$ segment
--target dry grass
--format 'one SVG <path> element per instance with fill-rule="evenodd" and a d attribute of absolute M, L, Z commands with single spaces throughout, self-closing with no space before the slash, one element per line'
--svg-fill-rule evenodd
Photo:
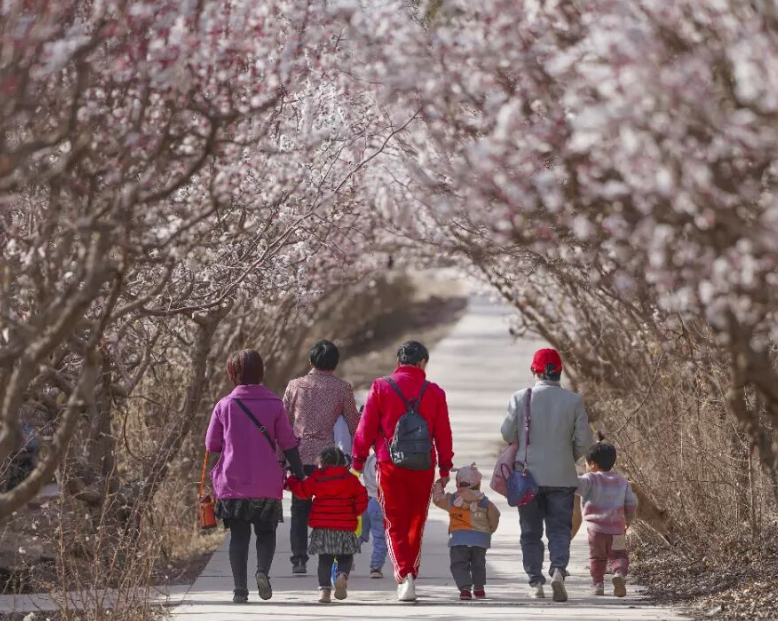
<path fill-rule="evenodd" d="M 634 536 L 637 575 L 648 584 L 651 594 L 663 600 L 688 603 L 694 610 L 708 612 L 719 618 L 772 618 L 776 589 L 763 586 L 778 576 L 778 549 L 774 545 L 778 518 L 774 474 L 762 466 L 752 444 L 735 417 L 728 412 L 722 388 L 727 382 L 725 361 L 708 358 L 705 365 L 691 364 L 693 354 L 682 346 L 660 348 L 657 342 L 651 344 L 658 353 L 652 366 L 635 365 L 633 361 L 623 360 L 620 380 L 632 390 L 586 379 L 580 382 L 595 423 L 619 448 L 619 468 L 635 482 L 650 510 Z M 752 610 L 758 610 L 761 616 L 753 617 Z"/>

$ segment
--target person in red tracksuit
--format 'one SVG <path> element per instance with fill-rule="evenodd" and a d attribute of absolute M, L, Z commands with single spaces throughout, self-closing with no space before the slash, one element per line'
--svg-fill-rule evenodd
<path fill-rule="evenodd" d="M 361 550 L 357 534 L 358 519 L 368 507 L 368 496 L 365 488 L 346 466 L 346 457 L 338 447 L 331 447 L 323 450 L 317 460 L 317 469 L 302 481 L 291 475 L 287 480 L 287 486 L 294 495 L 303 500 L 313 500 L 308 522 L 312 529 L 309 548 L 309 553 L 319 555 L 318 577 L 319 581 L 319 602 L 331 603 L 331 568 L 336 557 L 338 561 L 338 574 L 335 581 L 335 599 L 346 600 L 348 576 L 353 566 L 353 555 Z"/>
<path fill-rule="evenodd" d="M 375 446 L 378 461 L 377 476 L 379 497 L 384 513 L 388 548 L 398 586 L 398 600 L 403 601 L 416 601 L 415 582 L 419 572 L 423 531 L 427 517 L 435 475 L 436 461 L 444 487 L 448 481 L 453 462 L 452 435 L 445 393 L 437 384 L 429 383 L 417 409 L 427 421 L 433 445 L 432 454 L 432 468 L 425 471 L 411 470 L 397 466 L 391 460 L 388 444 L 392 439 L 397 422 L 406 411 L 404 402 L 385 379 L 379 378 L 372 384 L 353 442 L 353 468 L 361 473 L 371 447 Z M 398 348 L 398 367 L 390 377 L 398 386 L 407 400 L 418 399 L 426 378 L 425 368 L 429 360 L 429 352 L 420 342 L 408 341 Z"/>

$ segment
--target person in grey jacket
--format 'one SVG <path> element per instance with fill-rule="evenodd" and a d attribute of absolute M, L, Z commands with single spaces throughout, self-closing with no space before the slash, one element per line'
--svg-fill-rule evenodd
<path fill-rule="evenodd" d="M 523 461 L 526 452 L 528 469 L 539 486 L 537 498 L 519 508 L 523 565 L 528 575 L 533 597 L 544 598 L 543 586 L 547 580 L 543 574 L 544 546 L 542 539 L 545 527 L 549 547 L 551 583 L 554 601 L 562 602 L 568 600 L 564 582 L 569 561 L 575 490 L 578 484 L 576 463 L 594 442 L 582 398 L 573 392 L 561 387 L 562 360 L 558 352 L 552 349 L 542 349 L 535 352 L 531 369 L 537 381 L 531 391 L 530 404 L 530 430 L 528 451 L 525 436 L 525 411 L 528 388 L 512 395 L 501 430 L 504 440 L 520 444 L 516 459 Z"/>

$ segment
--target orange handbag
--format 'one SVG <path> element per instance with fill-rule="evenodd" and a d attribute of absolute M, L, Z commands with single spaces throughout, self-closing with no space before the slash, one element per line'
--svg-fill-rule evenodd
<path fill-rule="evenodd" d="M 198 514 L 199 528 L 202 530 L 209 530 L 217 527 L 217 520 L 215 516 L 215 503 L 210 494 L 204 496 L 204 490 L 207 464 L 209 455 L 209 451 L 206 451 L 202 467 L 201 480 L 198 495 Z"/>

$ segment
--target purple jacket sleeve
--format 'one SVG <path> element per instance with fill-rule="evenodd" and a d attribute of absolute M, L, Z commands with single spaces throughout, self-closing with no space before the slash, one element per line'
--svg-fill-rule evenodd
<path fill-rule="evenodd" d="M 299 441 L 294 434 L 294 432 L 285 409 L 281 406 L 278 411 L 275 421 L 274 434 L 278 448 L 282 451 L 286 451 L 299 446 Z"/>
<path fill-rule="evenodd" d="M 588 496 L 591 489 L 591 478 L 586 474 L 578 477 L 578 485 L 577 489 L 575 493 L 584 499 Z"/>
<path fill-rule="evenodd" d="M 206 450 L 212 452 L 221 452 L 223 447 L 223 426 L 220 417 L 220 408 L 218 403 L 212 413 L 208 429 L 206 434 L 205 443 Z"/>

